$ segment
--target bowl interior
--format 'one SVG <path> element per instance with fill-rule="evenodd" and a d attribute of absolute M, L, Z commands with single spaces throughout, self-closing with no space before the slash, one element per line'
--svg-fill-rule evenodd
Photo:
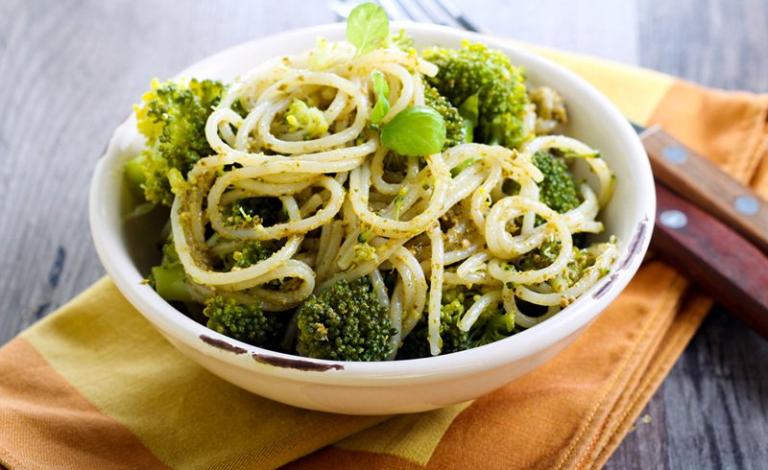
<path fill-rule="evenodd" d="M 604 97 L 584 81 L 559 66 L 498 40 L 436 26 L 406 24 L 418 48 L 436 45 L 457 48 L 463 38 L 481 41 L 508 54 L 514 64 L 525 67 L 530 84 L 551 86 L 564 97 L 569 113 L 569 124 L 564 132 L 599 150 L 615 174 L 617 182 L 613 199 L 599 217 L 606 226 L 605 234 L 617 235 L 620 255 L 612 273 L 568 308 L 565 314 L 558 315 L 527 331 L 496 343 L 459 354 L 475 354 L 474 362 L 489 366 L 503 359 L 532 353 L 573 333 L 593 319 L 627 283 L 637 268 L 648 243 L 654 212 L 653 184 L 649 165 L 641 145 L 628 123 Z M 159 209 L 143 217 L 126 218 L 139 202 L 128 190 L 122 175 L 122 164 L 141 150 L 142 140 L 131 117 L 117 129 L 107 152 L 99 163 L 91 190 L 91 225 L 98 252 L 110 275 L 129 300 L 165 333 L 183 341 L 196 340 L 200 331 L 207 330 L 173 309 L 140 281 L 151 265 L 157 262 L 161 228 L 168 214 Z M 297 53 L 313 46 L 318 36 L 336 40 L 344 37 L 343 25 L 331 25 L 292 32 L 234 47 L 199 62 L 179 74 L 183 77 L 214 78 L 227 81 L 277 55 Z M 344 370 L 378 367 L 382 370 L 402 371 L 404 367 L 379 363 L 348 367 Z M 400 363 L 429 361 L 436 368 L 441 360 L 448 367 L 444 356 Z M 264 351 L 238 342 L 249 349 Z M 490 351 L 495 348 L 501 356 Z"/>

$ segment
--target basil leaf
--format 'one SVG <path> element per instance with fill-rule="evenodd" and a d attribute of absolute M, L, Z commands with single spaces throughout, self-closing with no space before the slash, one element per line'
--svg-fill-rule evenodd
<path fill-rule="evenodd" d="M 376 4 L 372 3 L 363 3 L 354 8 L 351 12 L 347 21 L 346 34 L 347 41 L 355 46 L 359 55 L 369 52 L 381 46 L 386 39 L 389 33 L 389 21 L 386 13 L 383 8 Z"/>
<path fill-rule="evenodd" d="M 389 86 L 383 74 L 380 71 L 376 70 L 372 73 L 373 91 L 376 97 L 376 102 L 372 110 L 370 119 L 372 124 L 375 126 L 379 124 L 384 117 L 386 116 L 390 109 L 390 104 L 388 100 L 389 92 Z"/>
<path fill-rule="evenodd" d="M 464 134 L 465 142 L 469 143 L 473 141 L 473 132 L 478 123 L 479 117 L 479 101 L 478 94 L 474 94 L 467 98 L 460 106 L 458 111 L 463 119 Z"/>
<path fill-rule="evenodd" d="M 401 155 L 416 157 L 417 156 L 424 156 L 440 152 L 446 140 L 446 126 L 443 117 L 431 107 L 423 106 L 415 106 L 404 109 L 381 128 L 381 140 L 383 145 Z"/>

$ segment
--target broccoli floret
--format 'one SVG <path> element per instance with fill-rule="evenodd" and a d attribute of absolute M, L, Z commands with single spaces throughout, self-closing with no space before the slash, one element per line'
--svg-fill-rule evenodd
<path fill-rule="evenodd" d="M 560 250 L 560 242 L 553 238 L 548 238 L 538 247 L 520 257 L 513 263 L 516 269 L 522 271 L 543 269 L 553 263 Z"/>
<path fill-rule="evenodd" d="M 444 119 L 446 127 L 446 140 L 443 148 L 446 149 L 465 142 L 464 121 L 456 107 L 453 106 L 449 100 L 444 97 L 432 86 L 426 84 L 424 88 L 424 97 L 426 105 L 434 109 L 440 113 Z"/>
<path fill-rule="evenodd" d="M 478 292 L 462 286 L 444 290 L 442 299 L 440 333 L 440 337 L 442 341 L 441 354 L 448 354 L 469 349 L 493 342 L 508 336 L 513 332 L 514 325 L 509 317 L 500 309 L 495 306 L 491 306 L 481 313 L 479 318 L 468 332 L 460 329 L 458 325 L 466 310 L 470 308 Z M 398 359 L 409 359 L 427 357 L 431 356 L 428 338 L 428 322 L 425 314 L 412 332 L 407 336 L 398 352 Z"/>
<path fill-rule="evenodd" d="M 212 110 L 218 103 L 225 87 L 219 82 L 208 80 L 199 81 L 194 79 L 187 84 L 172 82 L 160 83 L 153 79 L 150 91 L 143 96 L 142 103 L 134 107 L 138 128 L 146 141 L 146 150 L 126 164 L 126 175 L 131 183 L 142 191 L 147 201 L 168 206 L 172 204 L 174 196 L 172 191 L 176 185 L 183 182 L 187 173 L 199 159 L 213 153 L 206 139 L 204 130 L 206 121 Z"/>
<path fill-rule="evenodd" d="M 462 331 L 458 326 L 459 321 L 466 310 L 471 304 L 471 296 L 465 288 L 456 288 L 444 291 L 442 299 L 440 331 L 440 336 L 442 341 L 441 354 L 456 352 L 471 348 L 471 342 L 470 333 Z M 398 359 L 409 359 L 427 357 L 431 356 L 430 348 L 428 340 L 428 327 L 426 312 L 414 329 L 405 339 L 398 352 Z"/>
<path fill-rule="evenodd" d="M 390 44 L 402 50 L 403 51 L 408 52 L 413 49 L 414 45 L 414 40 L 404 29 L 400 29 L 396 35 L 390 34 L 387 39 Z"/>
<path fill-rule="evenodd" d="M 555 278 L 550 282 L 557 291 L 571 286 L 577 282 L 583 275 L 586 269 L 594 265 L 596 258 L 591 250 L 573 247 L 573 257 L 566 267 L 561 276 Z"/>
<path fill-rule="evenodd" d="M 524 118 L 529 101 L 525 84 L 525 77 L 522 69 L 513 66 L 506 55 L 499 51 L 489 49 L 483 44 L 463 43 L 460 49 L 431 48 L 424 51 L 424 58 L 438 66 L 437 76 L 427 78 L 428 82 L 432 85 L 456 107 L 460 108 L 470 98 L 477 95 L 479 118 L 474 141 L 485 143 L 498 144 L 514 149 L 532 136 L 531 131 L 524 126 Z"/>
<path fill-rule="evenodd" d="M 254 227 L 259 225 L 270 226 L 288 219 L 278 198 L 262 197 L 239 199 L 223 209 L 223 214 L 225 222 L 233 227 L 244 228 Z M 245 242 L 235 250 L 221 256 L 223 269 L 229 271 L 236 268 L 246 268 L 268 258 L 280 248 L 281 244 L 276 241 L 249 240 Z"/>
<path fill-rule="evenodd" d="M 472 348 L 492 343 L 510 336 L 514 331 L 514 318 L 506 314 L 501 310 L 497 308 L 489 308 L 478 321 L 482 321 L 472 331 Z"/>
<path fill-rule="evenodd" d="M 185 271 L 176 251 L 173 240 L 169 238 L 163 246 L 162 251 L 163 254 L 161 264 L 152 268 L 151 273 L 148 279 L 148 283 L 154 288 L 161 297 L 168 301 L 175 301 L 188 302 L 193 301 L 191 281 L 187 279 Z"/>
<path fill-rule="evenodd" d="M 274 348 L 278 345 L 286 325 L 282 315 L 273 313 L 264 313 L 260 304 L 242 304 L 233 299 L 220 296 L 215 296 L 206 300 L 203 312 L 208 319 L 207 324 L 208 328 L 233 338 L 259 347 Z"/>
<path fill-rule="evenodd" d="M 377 252 L 375 247 L 366 242 L 358 242 L 353 248 L 354 255 L 353 258 L 354 263 L 358 264 L 362 264 L 366 262 L 373 261 L 377 260 Z"/>
<path fill-rule="evenodd" d="M 560 213 L 564 213 L 577 207 L 581 202 L 581 196 L 576 182 L 568 167 L 563 159 L 555 156 L 548 152 L 537 152 L 533 157 L 533 164 L 544 174 L 544 179 L 539 183 L 540 193 L 540 200 L 554 210 Z"/>
<path fill-rule="evenodd" d="M 231 226 L 239 228 L 251 228 L 259 225 L 266 226 L 270 226 L 287 220 L 288 218 L 284 210 L 282 203 L 278 198 L 266 197 L 255 197 L 237 200 L 223 209 L 222 214 L 226 223 Z"/>
<path fill-rule="evenodd" d="M 521 271 L 542 269 L 553 263 L 560 251 L 560 242 L 553 238 L 548 238 L 537 248 L 521 256 L 513 262 L 514 267 Z M 552 286 L 564 289 L 571 286 L 582 277 L 584 270 L 593 265 L 595 261 L 595 257 L 589 250 L 574 246 L 572 258 L 561 275 L 551 280 Z"/>
<path fill-rule="evenodd" d="M 271 256 L 277 250 L 275 244 L 270 241 L 264 241 L 252 240 L 247 242 L 241 247 L 234 251 L 224 254 L 221 258 L 225 271 L 230 271 L 236 268 L 246 268 L 261 261 L 265 260 Z"/>
<path fill-rule="evenodd" d="M 325 359 L 356 361 L 378 361 L 387 359 L 391 351 L 390 338 L 395 332 L 387 315 L 387 309 L 377 300 L 368 277 L 362 277 L 351 281 L 341 280 L 327 287 L 317 294 L 311 296 L 298 308 L 297 321 L 298 334 L 296 350 L 302 356 Z"/>
<path fill-rule="evenodd" d="M 300 132 L 305 139 L 315 139 L 320 137 L 328 131 L 329 124 L 324 114 L 319 108 L 309 105 L 303 101 L 298 99 L 294 99 L 289 106 L 285 118 L 286 125 L 289 132 Z"/>

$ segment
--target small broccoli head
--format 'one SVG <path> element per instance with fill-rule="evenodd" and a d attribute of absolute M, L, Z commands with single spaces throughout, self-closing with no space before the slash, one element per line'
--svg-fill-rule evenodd
<path fill-rule="evenodd" d="M 474 141 L 498 144 L 511 148 L 517 147 L 531 137 L 531 131 L 523 124 L 529 102 L 522 69 L 514 67 L 507 56 L 499 51 L 489 49 L 483 44 L 464 43 L 460 49 L 431 48 L 424 51 L 424 58 L 438 66 L 438 74 L 426 80 L 433 86 L 455 106 L 460 107 L 473 96 L 477 95 L 479 116 Z"/>
<path fill-rule="evenodd" d="M 443 291 L 441 312 L 440 335 L 442 344 L 441 349 L 441 354 L 447 354 L 464 350 L 471 348 L 471 340 L 470 333 L 461 330 L 457 325 L 466 310 L 471 304 L 471 296 L 467 289 L 458 287 Z M 426 313 L 411 333 L 407 336 L 398 352 L 398 359 L 413 359 L 431 356 L 428 338 L 428 327 Z"/>
<path fill-rule="evenodd" d="M 142 97 L 142 103 L 134 107 L 138 129 L 145 138 L 146 148 L 139 156 L 127 163 L 126 174 L 130 182 L 142 190 L 147 201 L 170 206 L 173 201 L 173 178 L 179 176 L 183 179 L 197 160 L 213 153 L 205 137 L 204 127 L 208 117 L 219 101 L 225 87 L 219 82 L 208 80 L 199 81 L 194 79 L 187 84 L 172 82 L 159 83 L 156 79 L 152 82 L 151 89 Z M 169 177 L 170 172 L 174 172 L 170 182 Z"/>
<path fill-rule="evenodd" d="M 391 34 L 386 38 L 389 44 L 403 51 L 408 52 L 413 50 L 414 44 L 414 40 L 404 29 L 400 29 L 395 35 Z"/>
<path fill-rule="evenodd" d="M 585 270 L 594 264 L 596 258 L 594 254 L 591 250 L 573 246 L 571 259 L 562 273 L 548 281 L 551 286 L 557 291 L 564 290 L 576 283 L 583 275 Z M 512 262 L 514 267 L 521 271 L 542 269 L 548 266 L 554 262 L 560 251 L 560 242 L 554 238 L 548 238 L 538 247 L 522 255 Z"/>
<path fill-rule="evenodd" d="M 385 307 L 377 300 L 367 276 L 350 281 L 342 280 L 327 287 L 317 294 L 310 296 L 299 308 L 297 314 L 298 337 L 296 349 L 300 355 L 323 359 L 357 361 L 377 361 L 387 359 L 391 351 L 390 338 L 395 332 L 392 327 Z"/>
<path fill-rule="evenodd" d="M 481 346 L 495 342 L 510 336 L 514 333 L 514 317 L 505 313 L 502 309 L 496 306 L 492 306 L 483 312 L 478 324 L 474 326 L 471 331 L 472 335 L 472 348 Z"/>
<path fill-rule="evenodd" d="M 560 213 L 565 213 L 579 206 L 581 202 L 581 195 L 579 191 L 578 186 L 571 172 L 563 159 L 558 157 L 553 156 L 550 152 L 537 152 L 533 158 L 534 165 L 543 173 L 544 179 L 539 183 L 540 193 L 540 200 L 554 210 Z"/>
<path fill-rule="evenodd" d="M 259 225 L 266 226 L 270 226 L 287 220 L 288 218 L 280 199 L 273 197 L 254 197 L 248 198 L 240 199 L 224 207 L 222 214 L 226 224 L 236 228 L 252 228 Z"/>
<path fill-rule="evenodd" d="M 444 149 L 452 147 L 465 142 L 464 120 L 457 109 L 431 85 L 425 83 L 424 94 L 425 104 L 434 109 L 441 114 L 445 122 L 446 128 L 446 140 L 444 145 Z"/>
<path fill-rule="evenodd" d="M 235 339 L 257 346 L 273 349 L 277 347 L 287 324 L 280 314 L 264 312 L 259 304 L 242 304 L 233 299 L 217 295 L 206 300 L 203 313 L 208 319 L 207 324 L 208 328 Z"/>
<path fill-rule="evenodd" d="M 515 260 L 513 264 L 516 269 L 521 271 L 536 270 L 542 269 L 553 263 L 560 251 L 560 241 L 552 237 L 543 240 L 545 241 L 538 247 L 522 255 Z"/>
<path fill-rule="evenodd" d="M 317 107 L 308 105 L 305 101 L 294 99 L 288 107 L 285 117 L 285 122 L 288 132 L 295 133 L 301 133 L 304 139 L 315 139 L 320 137 L 328 131 L 329 124 L 323 112 Z"/>
<path fill-rule="evenodd" d="M 245 268 L 267 259 L 277 250 L 276 244 L 269 241 L 250 240 L 237 249 L 229 253 L 224 254 L 221 258 L 224 270 L 228 271 Z"/>
<path fill-rule="evenodd" d="M 478 319 L 469 331 L 464 331 L 459 328 L 459 322 L 466 312 L 472 305 L 479 292 L 463 286 L 455 286 L 443 292 L 440 329 L 441 347 L 441 354 L 448 354 L 465 350 L 491 343 L 504 338 L 512 334 L 514 326 L 511 317 L 504 314 L 503 310 L 495 306 L 490 306 L 482 312 Z M 425 315 L 417 326 L 406 338 L 398 353 L 398 359 L 410 359 L 427 357 L 431 356 L 428 338 L 428 327 Z"/>

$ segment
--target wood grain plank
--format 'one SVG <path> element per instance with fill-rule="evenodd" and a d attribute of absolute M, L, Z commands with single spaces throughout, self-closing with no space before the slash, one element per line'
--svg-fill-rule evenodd
<path fill-rule="evenodd" d="M 673 2 L 662 0 L 646 0 L 638 3 L 639 9 L 640 64 L 710 86 L 728 89 L 741 89 L 762 92 L 768 91 L 768 68 L 765 44 L 768 44 L 768 4 L 762 0 L 677 0 Z"/>
<path fill-rule="evenodd" d="M 0 285 L 3 291 L 0 300 L 0 345 L 104 275 L 90 240 L 87 217 L 87 189 L 95 160 L 99 157 L 113 129 L 123 120 L 152 77 L 168 77 L 189 64 L 219 50 L 264 35 L 298 27 L 335 20 L 322 2 L 282 1 L 278 2 L 183 2 L 79 1 L 59 2 L 8 0 L 0 2 L 0 83 L 14 85 L 0 87 L 0 107 L 15 110 L 0 117 L 0 174 L 6 197 L 0 199 Z"/>
<path fill-rule="evenodd" d="M 718 306 L 713 311 L 645 411 L 653 419 L 647 428 L 638 423 L 638 430 L 629 434 L 607 465 L 614 469 L 637 468 L 707 469 L 712 468 L 765 468 L 768 456 L 768 344 Z M 713 0 L 647 0 L 639 3 L 640 64 L 707 85 L 729 89 L 743 89 L 761 92 L 768 90 L 768 54 L 765 47 L 768 40 L 768 4 L 760 0 L 719 1 Z M 645 430 L 657 430 L 652 438 Z M 648 444 L 661 441 L 661 446 L 655 447 Z"/>

